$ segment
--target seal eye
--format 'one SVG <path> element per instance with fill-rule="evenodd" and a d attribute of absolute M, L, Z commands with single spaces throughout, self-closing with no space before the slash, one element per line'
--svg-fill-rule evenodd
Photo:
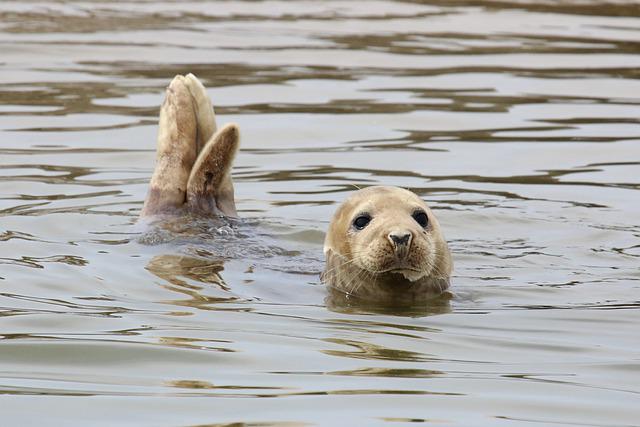
<path fill-rule="evenodd" d="M 422 227 L 425 228 L 428 224 L 428 217 L 424 211 L 415 211 L 412 216 L 417 223 Z"/>
<path fill-rule="evenodd" d="M 362 214 L 357 217 L 356 218 L 353 222 L 354 227 L 359 230 L 361 230 L 367 226 L 371 220 L 371 219 L 370 215 L 366 214 Z"/>

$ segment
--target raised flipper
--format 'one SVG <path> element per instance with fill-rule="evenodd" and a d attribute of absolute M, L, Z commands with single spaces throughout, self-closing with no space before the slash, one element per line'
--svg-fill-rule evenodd
<path fill-rule="evenodd" d="M 212 104 L 202 83 L 192 74 L 187 74 L 186 80 L 192 95 L 198 124 L 198 158 L 191 172 L 187 186 L 187 203 L 191 211 L 197 211 L 201 213 L 216 213 L 220 212 L 228 216 L 237 216 L 230 171 L 238 146 L 238 129 L 233 130 L 227 129 L 221 138 L 210 142 L 217 129 L 215 115 Z"/>
<path fill-rule="evenodd" d="M 213 106 L 211 101 L 206 92 L 205 88 L 199 80 L 193 74 L 189 73 L 185 78 L 185 82 L 188 87 L 192 97 L 197 119 L 197 153 L 200 153 L 208 141 L 215 133 L 217 128 Z"/>
<path fill-rule="evenodd" d="M 230 173 L 233 161 L 239 146 L 239 131 L 236 124 L 228 124 L 216 133 L 207 143 L 198 157 L 189 177 L 187 188 L 187 203 L 189 210 L 202 213 L 219 213 L 236 218 L 237 214 L 234 199 L 234 191 Z"/>
<path fill-rule="evenodd" d="M 156 165 L 150 184 L 150 188 L 140 216 L 148 216 L 170 212 L 181 207 L 185 203 L 187 184 L 192 167 L 197 157 L 196 139 L 197 135 L 197 123 L 193 100 L 185 78 L 181 76 L 176 76 L 166 90 L 166 94 L 160 113 L 157 147 Z"/>
<path fill-rule="evenodd" d="M 190 211 L 202 214 L 220 214 L 235 217 L 237 213 L 234 200 L 234 191 L 230 171 L 239 143 L 239 132 L 236 125 L 228 125 L 217 132 L 213 107 L 204 87 L 192 73 L 184 77 L 179 75 L 175 77 L 167 89 L 166 96 L 160 112 L 156 165 L 150 184 L 150 189 L 140 216 L 179 213 L 185 208 Z"/>

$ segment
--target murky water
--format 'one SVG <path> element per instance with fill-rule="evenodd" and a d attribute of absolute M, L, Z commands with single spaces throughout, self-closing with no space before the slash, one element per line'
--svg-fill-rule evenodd
<path fill-rule="evenodd" d="M 4 1 L 0 4 L 0 415 L 3 425 L 245 425 L 258 426 L 491 425 L 640 426 L 640 144 L 640 3 L 631 1 L 468 1 L 449 2 L 337 1 L 200 2 Z M 454 298 L 401 312 L 328 300 L 320 279 L 323 234 L 334 208 L 358 185 L 395 184 L 413 189 L 435 208 L 455 256 Z M 238 207 L 246 221 L 230 229 L 195 220 L 180 233 L 151 235 L 156 245 L 139 243 L 144 227 L 136 223 L 153 166 L 157 115 L 165 86 L 176 73 L 195 72 L 210 89 L 220 122 L 239 122 L 244 137 L 234 172 Z"/>

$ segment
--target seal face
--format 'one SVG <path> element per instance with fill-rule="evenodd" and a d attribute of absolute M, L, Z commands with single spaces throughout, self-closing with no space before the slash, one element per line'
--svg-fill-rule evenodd
<path fill-rule="evenodd" d="M 326 267 L 321 279 L 331 288 L 363 299 L 387 302 L 408 302 L 425 300 L 434 297 L 448 288 L 452 265 L 450 253 L 436 217 L 423 200 L 410 191 L 396 187 L 376 186 L 357 191 L 338 208 L 330 224 L 325 241 Z"/>

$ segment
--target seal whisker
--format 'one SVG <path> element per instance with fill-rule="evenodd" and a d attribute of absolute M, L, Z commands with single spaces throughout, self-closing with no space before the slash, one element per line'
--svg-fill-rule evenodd
<path fill-rule="evenodd" d="M 365 280 L 368 281 L 376 276 L 372 273 L 365 270 L 361 270 L 361 272 L 365 272 L 364 277 L 362 277 L 360 281 L 355 284 L 353 289 L 351 293 L 356 294 L 358 290 L 365 282 Z"/>
<path fill-rule="evenodd" d="M 351 283 L 355 280 L 360 273 L 360 271 L 356 271 L 345 281 L 341 281 L 344 283 L 343 286 L 348 294 L 350 294 L 351 289 L 350 288 Z"/>
<path fill-rule="evenodd" d="M 342 262 L 337 264 L 336 266 L 329 269 L 325 270 L 323 274 L 328 274 L 336 270 L 344 267 L 354 263 L 358 260 L 355 259 L 351 259 L 351 260 L 342 261 Z"/>
<path fill-rule="evenodd" d="M 348 290 L 348 294 L 355 295 L 357 290 L 363 282 L 363 278 L 362 275 L 365 274 L 366 276 L 367 271 L 365 270 L 358 270 L 360 271 L 356 272 L 347 286 L 351 286 L 351 289 Z"/>

